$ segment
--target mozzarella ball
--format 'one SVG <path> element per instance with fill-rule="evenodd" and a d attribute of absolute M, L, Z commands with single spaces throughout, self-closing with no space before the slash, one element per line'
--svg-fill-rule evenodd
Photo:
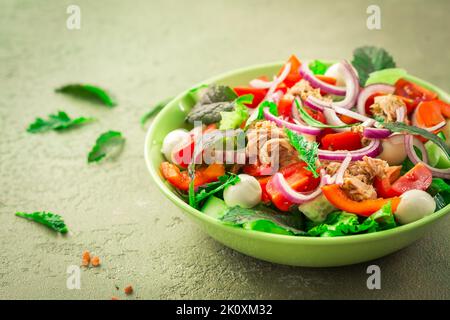
<path fill-rule="evenodd" d="M 382 142 L 382 153 L 378 157 L 383 160 L 387 161 L 390 166 L 401 165 L 406 158 L 407 154 L 405 146 L 403 139 L 384 139 Z"/>
<path fill-rule="evenodd" d="M 167 134 L 163 141 L 161 152 L 163 153 L 165 157 L 168 161 L 172 161 L 172 151 L 175 149 L 173 148 L 179 144 L 184 143 L 185 143 L 190 139 L 190 135 L 188 131 L 184 129 L 176 129 Z"/>
<path fill-rule="evenodd" d="M 260 185 L 258 181 L 255 177 L 245 174 L 239 174 L 240 181 L 234 185 L 231 185 L 225 188 L 223 195 L 226 205 L 230 207 L 239 206 L 243 208 L 251 208 L 260 203 L 262 194 L 262 190 Z"/>
<path fill-rule="evenodd" d="M 341 70 L 341 66 L 340 63 L 335 63 L 328 68 L 324 75 L 327 76 L 332 77 L 336 79 L 336 86 L 344 86 L 346 85 L 344 76 Z M 356 69 L 352 66 L 353 69 L 356 74 L 358 74 L 357 73 Z"/>
<path fill-rule="evenodd" d="M 426 192 L 421 190 L 410 190 L 402 194 L 400 202 L 395 213 L 395 216 L 398 222 L 402 224 L 407 224 L 413 222 L 433 213 L 436 207 L 436 204 L 432 196 Z"/>

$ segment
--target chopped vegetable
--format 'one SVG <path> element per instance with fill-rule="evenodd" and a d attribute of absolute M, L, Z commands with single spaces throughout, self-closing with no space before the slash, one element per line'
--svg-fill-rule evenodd
<path fill-rule="evenodd" d="M 266 95 L 267 91 L 267 89 L 261 89 L 249 87 L 233 87 L 234 90 L 238 96 L 253 95 L 253 101 L 244 103 L 250 108 L 256 108 L 263 100 Z"/>
<path fill-rule="evenodd" d="M 401 198 L 396 197 L 388 198 L 380 198 L 372 200 L 372 199 L 360 201 L 355 201 L 349 198 L 341 188 L 336 183 L 331 185 L 327 185 L 322 187 L 322 191 L 325 196 L 333 205 L 341 210 L 354 213 L 358 215 L 364 216 L 368 216 L 379 210 L 383 205 L 390 201 L 392 202 L 392 208 L 394 213 Z"/>
<path fill-rule="evenodd" d="M 218 181 L 209 183 L 204 185 L 200 186 L 195 195 L 195 199 L 196 207 L 206 199 L 213 195 L 223 192 L 223 190 L 229 186 L 237 184 L 240 180 L 240 176 L 230 173 L 223 175 L 218 177 Z"/>
<path fill-rule="evenodd" d="M 347 131 L 349 132 L 344 132 L 328 134 L 322 137 L 321 141 L 321 145 L 322 149 L 329 150 L 350 150 L 348 151 L 357 150 L 362 148 L 361 137 L 359 133 L 355 132 Z"/>
<path fill-rule="evenodd" d="M 68 229 L 61 216 L 50 212 L 36 212 L 32 213 L 16 212 L 15 215 L 21 217 L 32 220 L 39 223 L 44 225 L 55 231 L 60 232 L 58 233 L 64 234 L 68 232 Z"/>
<path fill-rule="evenodd" d="M 417 84 L 402 78 L 395 83 L 395 89 L 394 94 L 400 96 L 413 100 L 415 105 L 422 101 L 434 100 L 438 97 L 436 93 L 429 90 Z"/>
<path fill-rule="evenodd" d="M 406 70 L 399 68 L 388 68 L 382 70 L 376 71 L 369 74 L 369 78 L 367 80 L 365 84 L 365 86 L 382 83 L 385 84 L 394 85 L 400 78 L 404 78 L 407 74 Z"/>
<path fill-rule="evenodd" d="M 245 104 L 251 104 L 253 100 L 253 95 L 245 95 L 238 97 L 235 101 L 235 106 L 233 111 L 220 112 L 221 118 L 219 128 L 220 130 L 235 129 L 239 128 L 249 116 L 249 113 Z"/>
<path fill-rule="evenodd" d="M 113 107 L 117 105 L 116 101 L 111 94 L 104 89 L 100 88 L 100 87 L 88 84 L 69 84 L 59 88 L 55 90 L 56 92 L 71 95 L 78 98 L 91 101 L 97 103 L 101 103 L 108 107 Z"/>
<path fill-rule="evenodd" d="M 121 132 L 113 131 L 107 131 L 98 137 L 95 144 L 92 149 L 88 155 L 88 163 L 97 162 L 107 156 L 107 152 L 114 148 L 118 153 L 122 148 L 125 142 L 125 138 L 123 137 Z"/>
<path fill-rule="evenodd" d="M 80 117 L 73 119 L 68 116 L 66 112 L 60 111 L 56 114 L 50 114 L 47 121 L 41 118 L 36 118 L 35 122 L 29 125 L 27 131 L 31 133 L 39 133 L 48 131 L 52 130 L 59 131 L 70 129 L 93 121 L 96 119 L 92 118 Z"/>
<path fill-rule="evenodd" d="M 309 69 L 316 75 L 324 75 L 330 65 L 329 63 L 325 63 L 319 60 L 313 60 L 309 65 Z"/>
<path fill-rule="evenodd" d="M 300 159 L 306 163 L 308 170 L 312 173 L 314 177 L 318 177 L 317 169 L 318 155 L 318 144 L 314 142 L 310 142 L 305 139 L 304 136 L 298 134 L 288 129 L 284 129 L 287 135 L 290 143 L 297 151 Z"/>
<path fill-rule="evenodd" d="M 358 73 L 361 86 L 364 86 L 371 73 L 377 71 L 390 68 L 395 68 L 396 65 L 393 59 L 385 49 L 379 48 L 372 46 L 364 46 L 354 50 L 352 64 L 356 69 Z"/>

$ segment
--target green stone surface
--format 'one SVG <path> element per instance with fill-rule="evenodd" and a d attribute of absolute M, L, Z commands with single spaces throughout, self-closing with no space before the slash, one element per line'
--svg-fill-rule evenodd
<path fill-rule="evenodd" d="M 381 8 L 382 30 L 366 29 L 366 8 L 374 1 L 135 1 L 77 0 L 81 10 L 81 30 L 66 29 L 67 7 L 76 1 L 48 1 L 0 0 L 0 299 L 110 299 L 113 295 L 125 299 L 122 288 L 131 283 L 136 292 L 127 299 L 225 298 L 235 299 L 416 298 L 450 298 L 450 260 L 449 239 L 450 219 L 446 218 L 427 236 L 406 249 L 373 262 L 345 267 L 320 269 L 279 266 L 244 256 L 215 242 L 192 223 L 153 186 L 144 163 L 143 150 L 145 131 L 140 127 L 139 119 L 153 103 L 178 93 L 203 79 L 240 67 L 284 59 L 294 52 L 301 58 L 349 58 L 354 47 L 367 44 L 382 46 L 393 55 L 398 65 L 448 91 L 450 87 L 450 36 L 450 1 L 375 1 Z M 60 109 L 74 116 L 94 116 L 100 121 L 74 130 L 32 135 L 24 130 L 36 116 L 45 116 Z M 53 92 L 56 87 L 72 82 L 87 82 L 101 85 L 115 94 L 120 104 L 112 110 Z M 88 166 L 86 157 L 97 136 L 108 130 L 122 131 L 127 140 L 122 154 L 114 160 Z M 71 233 L 62 237 L 39 225 L 13 216 L 16 211 L 33 211 L 46 210 L 63 215 Z M 67 290 L 67 266 L 80 264 L 82 250 L 89 250 L 103 260 L 101 267 L 81 270 L 81 290 Z M 368 290 L 366 269 L 372 263 L 381 267 L 382 290 Z"/>

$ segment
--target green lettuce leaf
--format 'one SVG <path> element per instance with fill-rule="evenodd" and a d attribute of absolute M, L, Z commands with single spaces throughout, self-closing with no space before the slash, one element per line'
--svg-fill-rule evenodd
<path fill-rule="evenodd" d="M 320 75 L 324 75 L 328 68 L 329 68 L 330 64 L 328 63 L 323 62 L 319 60 L 313 60 L 309 65 L 310 70 L 314 73 L 312 74 Z"/>
<path fill-rule="evenodd" d="M 234 104 L 235 104 L 234 110 L 224 112 L 220 112 L 221 118 L 219 128 L 220 130 L 235 129 L 239 128 L 241 125 L 249 116 L 248 108 L 244 105 L 248 103 L 252 103 L 253 99 L 253 95 L 250 94 L 248 95 L 241 96 L 235 100 Z"/>
<path fill-rule="evenodd" d="M 88 84 L 80 84 L 71 84 L 65 85 L 55 90 L 56 92 L 66 94 L 82 99 L 90 101 L 95 103 L 99 103 L 103 104 L 108 107 L 113 107 L 117 105 L 117 101 L 115 99 L 108 91 L 97 86 L 92 85 Z"/>
<path fill-rule="evenodd" d="M 47 120 L 40 118 L 36 118 L 35 122 L 29 125 L 26 132 L 35 133 L 39 133 L 49 131 L 51 130 L 60 131 L 74 128 L 81 125 L 89 123 L 95 120 L 94 118 L 79 117 L 74 119 L 70 118 L 65 111 L 60 111 L 56 114 L 50 114 Z"/>
<path fill-rule="evenodd" d="M 59 232 L 63 234 L 68 232 L 68 229 L 61 216 L 59 215 L 48 212 L 36 212 L 32 213 L 16 212 L 15 215 L 24 218 L 31 220 L 44 225 L 55 231 Z"/>
<path fill-rule="evenodd" d="M 108 152 L 115 150 L 114 154 L 118 154 L 122 149 L 123 145 L 125 142 L 125 138 L 123 137 L 121 132 L 113 131 L 107 131 L 98 137 L 95 144 L 92 149 L 88 155 L 88 163 L 97 162 L 106 157 Z"/>

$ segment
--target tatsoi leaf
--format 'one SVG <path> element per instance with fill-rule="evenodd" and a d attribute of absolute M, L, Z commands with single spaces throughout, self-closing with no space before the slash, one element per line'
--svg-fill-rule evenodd
<path fill-rule="evenodd" d="M 297 151 L 300 159 L 307 164 L 307 169 L 312 173 L 314 177 L 318 177 L 317 169 L 318 155 L 318 143 L 314 142 L 310 142 L 305 139 L 304 136 L 297 134 L 289 129 L 285 129 L 288 138 L 290 143 Z"/>
<path fill-rule="evenodd" d="M 52 130 L 58 131 L 73 128 L 77 126 L 91 122 L 95 120 L 94 118 L 81 117 L 73 119 L 68 116 L 66 112 L 60 111 L 56 114 L 52 114 L 48 116 L 48 121 L 41 118 L 36 118 L 35 122 L 29 125 L 27 131 L 31 133 L 37 133 L 44 132 Z"/>
<path fill-rule="evenodd" d="M 225 175 L 218 178 L 218 181 L 207 184 L 203 186 L 199 187 L 198 191 L 195 195 L 195 208 L 197 208 L 200 203 L 207 198 L 224 190 L 227 186 L 234 185 L 240 181 L 239 176 L 230 173 Z"/>
<path fill-rule="evenodd" d="M 144 126 L 146 122 L 160 112 L 167 104 L 169 102 L 173 99 L 173 97 L 162 100 L 155 105 L 145 114 L 141 117 L 140 122 L 142 126 Z"/>
<path fill-rule="evenodd" d="M 109 107 L 113 107 L 117 105 L 117 103 L 110 93 L 109 94 L 106 90 L 96 86 L 88 84 L 69 84 L 59 88 L 54 91 L 66 94 L 83 99 L 91 101 L 97 103 L 101 103 Z"/>
<path fill-rule="evenodd" d="M 305 109 L 299 103 L 297 99 L 295 99 L 296 106 L 302 119 L 310 126 L 320 128 L 342 128 L 351 127 L 360 123 L 358 123 L 346 125 L 336 126 L 325 124 L 311 117 Z"/>
<path fill-rule="evenodd" d="M 63 234 L 68 232 L 68 229 L 60 215 L 55 214 L 48 212 L 36 212 L 32 213 L 16 212 L 15 215 L 21 217 L 32 220 L 36 222 L 40 223 L 54 230 Z"/>
<path fill-rule="evenodd" d="M 381 123 L 384 127 L 394 132 L 406 132 L 415 135 L 419 135 L 433 142 L 439 146 L 445 152 L 447 157 L 449 157 L 450 149 L 442 139 L 436 135 L 421 128 L 416 127 L 405 124 L 405 123 L 398 122 L 386 123 Z"/>
<path fill-rule="evenodd" d="M 106 156 L 108 151 L 112 148 L 117 148 L 117 150 L 120 150 L 124 143 L 125 139 L 120 132 L 114 131 L 109 131 L 102 134 L 98 137 L 94 146 L 88 156 L 88 163 L 94 162 L 98 162 Z"/>
<path fill-rule="evenodd" d="M 293 235 L 305 235 L 305 232 L 301 230 L 302 224 L 301 216 L 299 213 L 286 215 L 287 214 L 281 214 L 275 211 L 261 205 L 250 209 L 237 206 L 229 209 L 220 220 L 227 224 L 237 226 L 241 226 L 246 229 L 254 230 L 273 233 Z"/>
<path fill-rule="evenodd" d="M 318 75 L 324 75 L 327 70 L 329 66 L 330 65 L 319 60 L 313 60 L 309 65 L 310 70 L 315 74 Z"/>
<path fill-rule="evenodd" d="M 389 68 L 395 68 L 396 65 L 393 59 L 385 49 L 372 46 L 364 46 L 354 50 L 352 63 L 358 73 L 361 87 L 364 86 L 368 78 L 370 73 L 381 70 Z"/>

